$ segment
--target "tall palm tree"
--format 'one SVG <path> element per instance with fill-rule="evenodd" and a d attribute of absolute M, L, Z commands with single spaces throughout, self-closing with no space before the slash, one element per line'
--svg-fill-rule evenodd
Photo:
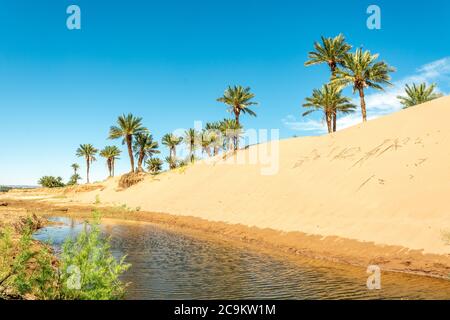
<path fill-rule="evenodd" d="M 107 146 L 102 150 L 100 152 L 100 156 L 105 158 L 107 162 L 107 166 L 109 171 L 109 177 L 113 177 L 114 175 L 115 161 L 120 156 L 121 152 L 121 151 L 118 147 L 114 146 Z"/>
<path fill-rule="evenodd" d="M 186 129 L 183 140 L 189 149 L 189 158 L 191 163 L 194 162 L 195 155 L 195 151 L 197 148 L 199 144 L 199 134 L 195 129 L 191 128 L 187 130 Z"/>
<path fill-rule="evenodd" d="M 248 106 L 257 105 L 257 102 L 253 102 L 252 100 L 255 96 L 251 91 L 250 87 L 235 86 L 233 87 L 229 86 L 225 91 L 223 96 L 217 99 L 218 102 L 222 102 L 230 107 L 229 108 L 228 111 L 234 115 L 237 126 L 240 126 L 240 114 L 242 113 L 251 115 L 256 117 L 256 113 L 249 108 Z M 238 139 L 235 145 L 235 149 L 239 148 L 238 147 Z"/>
<path fill-rule="evenodd" d="M 77 174 L 80 167 L 77 163 L 73 163 L 71 166 L 74 171 L 74 175 L 75 175 Z"/>
<path fill-rule="evenodd" d="M 95 157 L 98 151 L 96 148 L 95 148 L 90 144 L 81 144 L 77 150 L 75 154 L 79 157 L 84 157 L 86 161 L 87 169 L 87 184 L 89 184 L 89 179 L 90 165 L 93 161 L 97 161 Z"/>
<path fill-rule="evenodd" d="M 341 33 L 339 35 L 333 38 L 329 38 L 321 37 L 322 43 L 315 42 L 314 46 L 316 51 L 309 52 L 308 56 L 309 60 L 305 62 L 305 66 L 308 66 L 320 64 L 326 64 L 329 66 L 331 73 L 331 79 L 335 77 L 335 73 L 338 66 L 342 64 L 345 56 L 352 47 L 352 46 L 345 42 L 345 38 Z M 332 114 L 333 127 L 333 131 L 336 132 L 336 126 L 337 118 L 336 114 Z"/>
<path fill-rule="evenodd" d="M 157 158 L 149 158 L 146 162 L 148 171 L 152 174 L 155 175 L 159 173 L 162 169 L 163 162 L 161 159 Z"/>
<path fill-rule="evenodd" d="M 229 150 L 237 150 L 239 138 L 242 132 L 242 125 L 241 125 L 234 119 L 225 119 L 221 122 L 220 126 L 220 130 L 224 138 L 223 142 L 225 147 Z"/>
<path fill-rule="evenodd" d="M 355 105 L 351 103 L 350 99 L 342 95 L 342 88 L 334 86 L 336 85 L 327 84 L 320 89 L 315 89 L 311 97 L 306 98 L 306 103 L 302 106 L 311 109 L 303 113 L 303 116 L 306 116 L 316 111 L 322 111 L 327 125 L 328 133 L 334 132 L 333 123 L 333 116 L 339 112 L 346 114 L 351 113 L 355 111 L 356 107 Z"/>
<path fill-rule="evenodd" d="M 159 153 L 158 146 L 159 148 L 158 142 L 153 140 L 153 135 L 146 133 L 140 133 L 135 136 L 135 138 L 133 147 L 135 154 L 138 161 L 137 166 L 137 171 L 142 172 L 143 170 L 142 165 L 147 157 L 151 157 L 155 154 Z"/>
<path fill-rule="evenodd" d="M 169 148 L 170 152 L 170 157 L 174 159 L 176 159 L 176 147 L 182 142 L 183 138 L 177 136 L 172 133 L 168 134 L 167 134 L 162 137 L 162 144 Z"/>
<path fill-rule="evenodd" d="M 397 97 L 400 101 L 404 108 L 404 109 L 424 103 L 441 97 L 444 95 L 440 93 L 435 92 L 436 84 L 432 84 L 428 87 L 426 83 L 421 83 L 419 86 L 414 83 L 411 87 L 409 84 L 406 85 L 405 90 L 406 96 L 399 96 Z"/>
<path fill-rule="evenodd" d="M 128 115 L 123 114 L 123 115 L 118 117 L 117 122 L 117 126 L 111 126 L 110 128 L 109 139 L 114 139 L 123 138 L 122 143 L 126 143 L 130 160 L 131 168 L 131 172 L 134 173 L 134 159 L 132 147 L 133 143 L 133 136 L 134 136 L 140 133 L 145 133 L 149 130 L 142 125 L 142 118 L 133 116 L 130 112 Z"/>
<path fill-rule="evenodd" d="M 364 51 L 361 49 L 357 49 L 355 53 L 346 54 L 343 63 L 343 69 L 338 68 L 335 73 L 337 75 L 333 78 L 332 83 L 341 86 L 353 85 L 353 92 L 358 91 L 360 98 L 361 109 L 363 122 L 367 122 L 367 117 L 365 97 L 365 88 L 371 88 L 382 91 L 384 90 L 383 85 L 392 85 L 390 82 L 391 78 L 389 73 L 395 72 L 395 68 L 393 68 L 383 61 L 377 62 L 379 55 L 377 54 L 372 55 L 370 51 Z"/>

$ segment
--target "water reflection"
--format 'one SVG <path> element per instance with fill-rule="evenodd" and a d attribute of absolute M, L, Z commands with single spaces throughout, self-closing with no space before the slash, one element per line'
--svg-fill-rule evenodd
<path fill-rule="evenodd" d="M 382 274 L 382 290 L 372 291 L 367 290 L 366 285 L 367 274 L 362 269 L 302 258 L 290 261 L 276 258 L 227 244 L 200 240 L 187 236 L 169 232 L 148 224 L 112 224 L 108 223 L 101 226 L 104 233 L 111 236 L 113 252 L 117 256 L 127 255 L 127 262 L 132 264 L 131 268 L 123 277 L 123 281 L 131 283 L 128 289 L 127 299 L 372 299 L 376 298 L 403 299 L 450 299 L 450 281 L 397 274 Z M 57 249 L 66 237 L 74 237 L 83 227 L 81 221 L 67 218 L 53 218 L 62 225 L 50 226 L 38 232 L 35 237 L 40 240 L 51 240 Z"/>

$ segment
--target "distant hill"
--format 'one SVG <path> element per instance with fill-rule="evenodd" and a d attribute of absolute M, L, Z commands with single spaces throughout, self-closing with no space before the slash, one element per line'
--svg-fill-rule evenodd
<path fill-rule="evenodd" d="M 24 185 L 0 185 L 0 192 L 6 192 L 12 189 L 34 189 L 38 188 L 38 186 Z"/>

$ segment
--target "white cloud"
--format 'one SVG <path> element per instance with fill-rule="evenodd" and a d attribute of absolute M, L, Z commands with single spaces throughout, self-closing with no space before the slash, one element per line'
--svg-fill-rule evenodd
<path fill-rule="evenodd" d="M 324 121 L 308 119 L 304 120 L 297 120 L 296 116 L 290 115 L 289 115 L 282 119 L 282 124 L 283 122 L 284 126 L 292 130 L 297 131 L 306 131 L 323 132 L 327 131 L 325 127 L 326 125 Z"/>
<path fill-rule="evenodd" d="M 450 56 L 424 65 L 417 69 L 415 73 L 404 78 L 394 82 L 392 87 L 388 87 L 384 92 L 377 92 L 366 95 L 366 101 L 368 117 L 369 120 L 394 112 L 399 111 L 402 107 L 397 98 L 397 96 L 404 94 L 404 88 L 406 84 L 417 83 L 421 83 L 425 82 L 429 84 L 439 82 L 443 84 L 450 84 Z M 326 132 L 326 125 L 324 121 L 310 119 L 306 120 L 301 120 L 289 114 L 286 118 L 282 119 L 282 123 L 288 128 L 295 131 L 302 131 L 322 133 Z M 357 124 L 361 122 L 361 115 L 359 110 L 351 115 L 344 116 L 338 119 L 337 125 L 338 129 L 343 129 Z M 359 106 L 360 102 L 359 97 L 353 99 L 353 103 Z M 438 87 L 437 91 L 443 92 Z"/>

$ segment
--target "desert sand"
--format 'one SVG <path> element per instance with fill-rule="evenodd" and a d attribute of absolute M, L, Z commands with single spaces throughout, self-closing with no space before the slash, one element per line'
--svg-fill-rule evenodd
<path fill-rule="evenodd" d="M 450 128 L 447 121 L 450 117 L 450 96 L 440 99 L 346 129 L 331 135 L 297 138 L 279 141 L 279 172 L 273 175 L 261 175 L 261 168 L 268 165 L 250 164 L 231 164 L 219 157 L 212 163 L 199 162 L 184 169 L 165 173 L 155 177 L 148 177 L 142 182 L 125 190 L 119 190 L 117 186 L 118 178 L 107 180 L 101 190 L 73 194 L 71 201 L 92 204 L 97 197 L 102 204 L 122 205 L 147 211 L 194 217 L 208 220 L 288 232 L 297 232 L 324 237 L 334 236 L 381 245 L 399 246 L 428 253 L 446 255 L 450 254 L 450 247 L 444 235 L 450 231 Z M 262 145 L 258 145 L 239 151 L 240 155 L 246 155 Z"/>

